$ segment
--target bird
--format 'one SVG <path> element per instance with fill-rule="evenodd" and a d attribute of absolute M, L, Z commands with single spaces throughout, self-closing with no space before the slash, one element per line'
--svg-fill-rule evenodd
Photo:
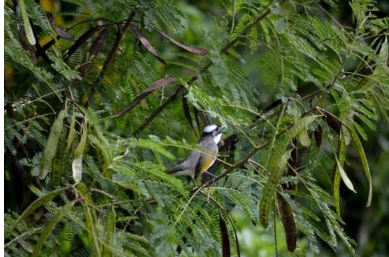
<path fill-rule="evenodd" d="M 218 143 L 220 142 L 222 135 L 222 131 L 219 125 L 212 124 L 205 127 L 200 138 L 198 142 L 199 150 L 194 150 L 189 154 L 187 158 L 175 165 L 174 165 L 165 172 L 174 176 L 189 176 L 195 185 L 195 179 L 200 175 L 204 173 L 211 174 L 206 171 L 213 165 L 215 161 L 218 153 Z"/>

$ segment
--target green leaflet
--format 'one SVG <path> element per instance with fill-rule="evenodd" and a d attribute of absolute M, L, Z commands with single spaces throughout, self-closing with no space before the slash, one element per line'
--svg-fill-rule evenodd
<path fill-rule="evenodd" d="M 109 151 L 109 147 L 103 144 L 103 142 L 93 134 L 89 134 L 91 135 L 88 135 L 88 138 L 92 144 L 96 147 L 96 152 L 99 164 L 101 166 L 102 172 L 104 175 L 107 170 L 111 162 Z"/>
<path fill-rule="evenodd" d="M 270 208 L 270 203 L 287 162 L 290 152 L 284 153 L 284 152 L 290 141 L 294 138 L 304 129 L 312 122 L 317 118 L 316 114 L 311 116 L 305 117 L 298 121 L 296 121 L 294 126 L 284 134 L 284 136 L 280 138 L 276 145 L 276 147 L 270 158 L 267 170 L 271 173 L 269 178 L 266 184 L 264 189 L 263 194 L 260 205 L 260 219 L 262 226 L 266 228 L 268 225 L 269 212 Z"/>
<path fill-rule="evenodd" d="M 370 171 L 367 159 L 362 145 L 357 134 L 356 133 L 353 127 L 348 127 L 348 130 L 350 134 L 351 138 L 355 145 L 360 156 L 361 161 L 367 178 L 369 185 L 369 191 L 368 198 L 367 202 L 366 207 L 369 207 L 371 205 L 372 199 L 372 193 L 373 195 L 372 187 L 372 183 Z"/>
<path fill-rule="evenodd" d="M 19 217 L 15 223 L 15 225 L 17 224 L 26 217 L 34 212 L 35 210 L 44 205 L 52 200 L 58 195 L 62 192 L 68 189 L 68 187 L 64 187 L 66 188 L 63 188 L 52 191 L 49 193 L 40 197 L 33 202 Z"/>
<path fill-rule="evenodd" d="M 335 206 L 339 217 L 341 217 L 340 200 L 340 186 L 341 176 L 340 172 L 339 167 L 344 165 L 346 150 L 346 142 L 343 127 L 340 132 L 340 135 L 339 150 L 337 163 L 340 165 L 337 165 L 335 172 L 333 185 L 334 199 Z"/>
<path fill-rule="evenodd" d="M 102 256 L 104 257 L 108 257 L 112 256 L 111 245 L 111 240 L 112 234 L 116 233 L 115 232 L 116 224 L 116 216 L 115 212 L 114 207 L 112 207 L 107 216 L 107 221 L 105 231 L 104 247 Z"/>
<path fill-rule="evenodd" d="M 263 195 L 260 204 L 260 219 L 261 225 L 265 228 L 268 226 L 269 212 L 271 204 L 272 199 L 280 178 L 281 178 L 282 174 L 285 169 L 288 160 L 290 156 L 290 151 L 284 153 L 278 161 L 276 167 L 272 168 L 271 174 L 267 182 L 263 191 Z"/>
<path fill-rule="evenodd" d="M 97 116 L 91 108 L 86 109 L 88 110 L 82 109 L 86 116 L 88 116 L 91 125 L 93 129 L 92 132 L 93 134 L 89 135 L 88 137 L 91 141 L 96 147 L 96 151 L 98 158 L 99 165 L 101 166 L 103 173 L 103 175 L 107 177 L 111 177 L 111 173 L 108 170 L 108 168 L 111 163 L 113 158 L 113 154 L 109 142 L 104 136 L 100 129 L 99 125 L 99 121 Z"/>
<path fill-rule="evenodd" d="M 68 203 L 61 208 L 57 210 L 55 214 L 47 224 L 44 229 L 37 242 L 33 252 L 32 255 L 33 257 L 36 256 L 40 256 L 39 253 L 47 238 L 50 234 L 56 225 L 57 223 L 61 221 L 62 217 L 70 211 L 74 204 L 74 201 Z"/>
<path fill-rule="evenodd" d="M 131 140 L 130 146 L 133 147 L 138 147 L 143 148 L 150 149 L 155 153 L 156 153 L 160 154 L 169 159 L 172 160 L 175 158 L 173 154 L 166 150 L 160 143 L 155 141 L 156 140 L 144 139 L 141 138 L 137 140 Z"/>
<path fill-rule="evenodd" d="M 51 178 L 53 182 L 54 185 L 57 185 L 61 183 L 62 173 L 65 160 L 65 153 L 66 141 L 67 131 L 66 127 L 64 127 L 61 134 L 60 138 L 59 138 L 56 152 L 52 165 L 52 171 Z"/>
<path fill-rule="evenodd" d="M 74 240 L 74 231 L 73 233 L 72 227 L 69 223 L 65 223 L 65 224 L 60 234 L 59 239 L 59 243 L 60 247 L 58 251 L 58 256 L 69 256 L 72 249 L 73 244 Z"/>
<path fill-rule="evenodd" d="M 368 91 L 369 90 L 375 85 L 380 82 L 378 81 L 380 80 L 376 78 L 382 77 L 380 76 L 385 77 L 389 76 L 389 69 L 386 64 L 386 62 L 388 54 L 388 41 L 387 37 L 386 37 L 384 42 L 381 47 L 379 54 L 379 62 L 377 66 L 375 68 L 372 75 L 368 77 L 367 77 L 362 81 L 363 85 L 362 85 L 360 90 L 364 91 Z"/>
<path fill-rule="evenodd" d="M 54 122 L 51 128 L 49 136 L 43 154 L 41 161 L 40 168 L 40 172 L 39 179 L 44 179 L 51 170 L 52 162 L 52 161 L 55 156 L 57 149 L 58 143 L 61 133 L 63 129 L 63 120 L 65 117 L 67 113 L 67 109 L 63 109 L 59 114 L 57 118 Z"/>
<path fill-rule="evenodd" d="M 28 16 L 25 5 L 24 0 L 20 0 L 18 1 L 19 3 L 20 11 L 22 15 L 24 26 L 26 37 L 28 41 L 31 45 L 35 45 L 36 43 L 36 41 L 33 32 Z"/>

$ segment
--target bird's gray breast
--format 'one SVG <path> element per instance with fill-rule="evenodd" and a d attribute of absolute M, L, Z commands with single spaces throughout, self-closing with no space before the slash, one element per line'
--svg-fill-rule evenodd
<path fill-rule="evenodd" d="M 202 138 L 199 143 L 203 151 L 204 152 L 208 154 L 217 154 L 218 150 L 218 147 L 214 140 L 212 136 L 208 136 L 203 138 Z"/>

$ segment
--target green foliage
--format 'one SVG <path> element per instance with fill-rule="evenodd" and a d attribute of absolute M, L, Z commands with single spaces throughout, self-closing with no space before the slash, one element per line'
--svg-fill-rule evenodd
<path fill-rule="evenodd" d="M 244 229 L 253 229 L 268 241 L 274 236 L 277 243 L 260 247 L 271 256 L 280 249 L 281 256 L 302 256 L 306 253 L 326 251 L 323 242 L 336 252 L 345 247 L 355 256 L 355 243 L 347 234 L 341 205 L 345 200 L 341 187 L 341 179 L 362 198 L 366 190 L 367 206 L 372 204 L 375 173 L 365 148 L 372 131 L 378 131 L 380 122 L 389 121 L 389 83 L 387 26 L 389 19 L 377 15 L 377 1 L 355 0 L 349 3 L 355 18 L 350 26 L 343 26 L 324 9 L 336 10 L 338 1 L 228 1 L 203 4 L 169 0 L 149 1 L 58 1 L 58 6 L 27 0 L 7 1 L 5 7 L 5 176 L 6 180 L 5 253 L 9 256 L 179 256 L 240 256 L 240 246 L 248 253 Z M 208 171 L 217 175 L 214 180 L 203 177 L 201 186 L 196 189 L 182 179 L 163 172 L 194 149 L 200 150 L 196 144 L 204 126 L 212 123 L 221 124 L 225 133 L 217 163 Z M 367 179 L 368 189 L 349 171 L 356 155 Z M 151 90 L 150 85 L 169 77 L 175 81 Z M 295 228 L 303 234 L 294 245 Z M 149 94 L 139 100 L 146 87 Z M 133 103 L 131 111 L 123 109 Z M 284 231 L 287 237 L 277 236 Z"/>

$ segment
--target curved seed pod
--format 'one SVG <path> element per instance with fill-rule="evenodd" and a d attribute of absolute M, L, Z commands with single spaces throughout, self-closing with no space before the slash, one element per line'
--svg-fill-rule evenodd
<path fill-rule="evenodd" d="M 277 198 L 278 208 L 280 215 L 281 220 L 283 225 L 286 239 L 287 247 L 289 252 L 294 252 L 296 248 L 297 244 L 297 233 L 295 221 L 294 219 L 292 210 L 290 204 L 285 200 L 281 194 L 277 193 Z"/>
<path fill-rule="evenodd" d="M 49 136 L 43 154 L 40 165 L 40 172 L 39 179 L 44 179 L 51 170 L 52 162 L 57 150 L 58 141 L 60 136 L 63 129 L 63 120 L 67 113 L 67 109 L 63 109 L 59 114 L 57 118 L 54 122 L 51 128 Z"/>
<path fill-rule="evenodd" d="M 62 131 L 61 135 L 58 141 L 57 151 L 53 160 L 52 167 L 52 171 L 51 178 L 53 182 L 54 185 L 57 185 L 61 183 L 61 178 L 64 164 L 65 160 L 65 150 L 66 142 L 67 130 L 65 126 Z"/>
<path fill-rule="evenodd" d="M 231 255 L 230 244 L 228 230 L 226 222 L 223 219 L 219 209 L 219 225 L 221 234 L 222 244 L 222 256 L 225 257 L 230 257 Z"/>
<path fill-rule="evenodd" d="M 114 235 L 116 224 L 115 226 L 116 220 L 116 216 L 114 208 L 112 207 L 107 216 L 107 221 L 105 231 L 104 248 L 102 256 L 104 257 L 108 257 L 112 256 L 111 245 L 111 238 L 113 233 Z"/>
<path fill-rule="evenodd" d="M 341 217 L 340 202 L 340 188 L 341 176 L 339 166 L 340 164 L 342 166 L 344 165 L 346 150 L 346 146 L 343 128 L 342 128 L 340 132 L 339 150 L 338 157 L 338 161 L 339 165 L 338 164 L 335 171 L 333 186 L 335 206 L 339 217 Z"/>
<path fill-rule="evenodd" d="M 298 137 L 299 141 L 300 142 L 302 146 L 307 147 L 309 147 L 311 144 L 311 140 L 308 134 L 307 128 L 306 127 L 299 133 Z"/>
<path fill-rule="evenodd" d="M 87 126 L 87 120 L 85 119 L 83 126 L 81 139 L 74 153 L 74 159 L 72 163 L 72 166 L 73 178 L 76 183 L 80 182 L 82 178 L 82 160 L 84 151 L 86 146 L 87 136 L 88 127 Z"/>
<path fill-rule="evenodd" d="M 268 171 L 271 172 L 270 176 L 266 184 L 264 189 L 263 194 L 260 205 L 260 221 L 263 227 L 267 228 L 271 200 L 284 170 L 290 155 L 290 151 L 285 153 L 284 152 L 290 141 L 295 137 L 305 128 L 319 116 L 313 115 L 311 116 L 305 117 L 298 121 L 296 121 L 294 126 L 284 134 L 276 145 L 276 147 L 270 158 L 268 167 Z"/>
<path fill-rule="evenodd" d="M 362 145 L 357 134 L 356 133 L 353 127 L 351 128 L 348 127 L 348 130 L 350 134 L 351 138 L 355 145 L 360 156 L 361 161 L 369 184 L 369 191 L 368 198 L 367 202 L 366 207 L 369 207 L 371 205 L 372 199 L 372 193 L 373 195 L 372 188 L 372 183 L 370 171 L 367 159 Z"/>
<path fill-rule="evenodd" d="M 318 129 L 314 131 L 315 141 L 318 148 L 320 148 L 321 145 L 323 140 L 323 130 L 322 126 L 320 126 L 317 128 Z"/>
<path fill-rule="evenodd" d="M 173 38 L 165 33 L 161 31 L 155 30 L 156 31 L 161 35 L 166 38 L 171 42 L 182 49 L 188 52 L 199 55 L 207 55 L 207 51 L 204 49 L 191 47 L 183 44 L 177 41 Z"/>
<path fill-rule="evenodd" d="M 96 230 L 95 226 L 96 222 L 96 214 L 94 209 L 89 206 L 94 206 L 94 204 L 89 192 L 89 191 L 86 185 L 82 183 L 78 183 L 76 186 L 77 190 L 84 202 L 83 206 L 83 210 L 88 237 L 88 241 L 91 243 L 96 240 L 97 240 L 96 234 Z"/>
<path fill-rule="evenodd" d="M 166 62 L 159 56 L 157 52 L 151 44 L 141 32 L 137 26 L 133 25 L 131 27 L 136 36 L 140 41 L 142 45 L 146 48 L 146 50 L 159 60 L 161 62 L 166 65 Z"/>
<path fill-rule="evenodd" d="M 277 163 L 277 165 L 272 171 L 272 173 L 270 177 L 267 182 L 263 191 L 263 195 L 260 204 L 260 220 L 261 224 L 265 229 L 268 225 L 268 223 L 270 207 L 272 198 L 278 184 L 279 180 L 280 179 L 285 168 L 290 155 L 290 151 L 286 152 L 285 152 Z"/>
<path fill-rule="evenodd" d="M 62 217 L 70 211 L 74 204 L 74 202 L 69 202 L 60 209 L 58 210 L 45 227 L 36 244 L 34 250 L 32 254 L 33 257 L 38 256 L 40 256 L 39 253 L 47 238 L 50 234 L 58 222 L 61 221 Z"/>
<path fill-rule="evenodd" d="M 69 133 L 68 137 L 67 142 L 66 152 L 68 152 L 70 149 L 72 145 L 75 135 L 75 122 L 76 120 L 74 110 L 73 113 L 70 126 Z"/>
<path fill-rule="evenodd" d="M 36 44 L 36 40 L 34 36 L 33 32 L 28 16 L 25 5 L 24 0 L 18 0 L 19 4 L 20 12 L 21 12 L 24 25 L 25 34 L 28 41 L 31 45 L 35 45 Z"/>
<path fill-rule="evenodd" d="M 85 119 L 83 124 L 82 127 L 82 135 L 79 143 L 76 149 L 75 148 L 74 156 L 75 158 L 79 158 L 84 152 L 86 146 L 87 136 L 88 129 L 87 120 Z"/>

